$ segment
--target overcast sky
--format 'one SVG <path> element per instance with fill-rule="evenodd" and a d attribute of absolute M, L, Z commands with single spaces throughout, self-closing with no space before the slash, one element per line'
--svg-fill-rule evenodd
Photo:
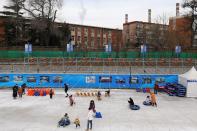
<path fill-rule="evenodd" d="M 125 20 L 125 14 L 129 14 L 129 21 L 145 21 L 145 23 L 148 19 L 148 9 L 152 9 L 152 21 L 153 21 L 160 15 L 161 17 L 164 13 L 165 14 L 169 17 L 171 16 L 175 16 L 176 8 L 176 3 L 178 2 L 182 4 L 183 0 L 64 0 L 64 4 L 62 8 L 58 13 L 57 20 L 60 21 L 64 22 L 65 21 L 69 23 L 80 24 L 98 26 L 100 26 L 112 28 L 118 28 L 122 29 L 123 27 L 122 26 Z M 1 0 L 0 6 L 0 10 L 3 10 L 3 6 L 7 0 Z M 179 10 L 182 12 L 182 9 Z"/>

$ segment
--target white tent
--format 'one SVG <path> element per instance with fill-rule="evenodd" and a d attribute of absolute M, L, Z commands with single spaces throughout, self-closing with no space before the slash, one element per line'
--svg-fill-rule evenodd
<path fill-rule="evenodd" d="M 180 75 L 179 76 L 179 84 L 181 84 L 187 88 L 187 91 L 186 96 L 189 97 L 197 97 L 197 72 L 195 68 L 193 66 L 189 71 L 184 74 Z"/>

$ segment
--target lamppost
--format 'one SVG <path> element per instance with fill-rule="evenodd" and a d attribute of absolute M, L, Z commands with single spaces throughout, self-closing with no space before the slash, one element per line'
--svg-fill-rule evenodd
<path fill-rule="evenodd" d="M 142 58 L 143 62 L 142 60 L 143 64 L 143 70 L 145 71 L 144 68 L 144 62 L 146 61 L 144 61 L 147 50 L 147 46 L 148 45 L 145 44 L 141 45 L 141 52 Z M 144 72 L 144 73 L 145 73 L 145 72 Z"/>

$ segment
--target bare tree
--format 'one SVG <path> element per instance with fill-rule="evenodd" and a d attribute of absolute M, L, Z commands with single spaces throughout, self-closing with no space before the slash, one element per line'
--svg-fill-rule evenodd
<path fill-rule="evenodd" d="M 45 45 L 48 46 L 54 43 L 49 42 L 51 41 L 50 35 L 51 36 L 55 36 L 54 32 L 55 28 L 57 28 L 54 23 L 55 23 L 57 11 L 61 8 L 63 1 L 64 0 L 26 0 L 26 4 L 24 4 L 22 5 L 24 10 L 27 11 L 29 15 L 33 18 L 32 23 L 32 27 L 34 30 L 35 28 L 38 33 L 39 31 L 40 36 L 37 40 L 41 45 Z"/>
<path fill-rule="evenodd" d="M 145 24 L 145 27 L 143 29 L 143 43 L 146 43 L 156 51 L 162 50 L 166 49 L 168 33 L 168 27 L 167 22 L 168 24 L 168 19 L 166 15 L 164 14 L 163 16 L 159 16 L 156 18 L 156 22 L 154 23 L 149 23 Z"/>
<path fill-rule="evenodd" d="M 195 41 L 195 35 L 197 35 L 197 0 L 184 0 L 183 5 L 182 4 L 183 8 L 187 8 L 191 11 L 187 14 L 191 17 L 191 23 L 190 28 L 192 31 L 191 39 L 193 44 L 193 46 L 197 46 L 197 41 Z"/>
<path fill-rule="evenodd" d="M 0 11 L 0 14 L 6 15 L 5 16 L 8 18 L 5 23 L 6 30 L 5 28 L 6 37 L 5 35 L 6 43 L 9 45 L 17 45 L 21 42 L 23 38 L 22 39 L 23 34 L 22 36 L 22 30 L 24 22 L 23 19 L 22 14 L 23 16 L 22 7 L 21 5 L 24 4 L 25 0 L 9 0 L 8 3 L 8 5 L 4 6 L 5 11 Z"/>

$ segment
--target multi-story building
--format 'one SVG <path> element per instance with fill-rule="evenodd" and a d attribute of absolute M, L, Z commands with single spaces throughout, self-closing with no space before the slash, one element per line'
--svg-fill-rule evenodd
<path fill-rule="evenodd" d="M 69 24 L 69 25 L 71 32 L 71 37 L 72 41 L 71 42 L 74 46 L 76 50 L 81 51 L 104 51 L 105 49 L 105 45 L 110 44 L 112 45 L 112 50 L 115 51 L 119 51 L 122 47 L 122 30 L 118 29 L 113 29 L 101 27 L 90 26 L 73 24 Z M 5 36 L 5 22 L 8 17 L 2 17 L 4 16 L 0 17 L 0 43 L 3 44 L 4 44 Z M 26 24 L 29 26 L 25 26 L 24 31 L 24 32 L 30 29 L 31 23 L 29 19 L 26 19 Z M 60 28 L 62 23 L 56 23 L 60 26 Z"/>
<path fill-rule="evenodd" d="M 80 50 L 97 51 L 104 51 L 104 46 L 110 43 L 112 45 L 112 49 L 115 51 L 119 51 L 122 47 L 122 30 L 118 29 L 114 29 L 99 27 L 90 26 L 73 24 L 69 24 L 71 31 L 71 37 L 72 39 L 71 43 Z"/>
<path fill-rule="evenodd" d="M 192 32 L 190 28 L 192 27 L 190 27 L 191 23 L 191 19 L 189 17 L 181 16 L 177 16 L 175 17 L 171 17 L 169 21 L 169 29 L 170 31 L 174 31 L 176 34 L 177 39 L 178 37 L 177 44 L 179 44 L 184 45 L 190 47 L 192 46 L 192 42 L 191 44 L 192 39 L 191 34 Z"/>
<path fill-rule="evenodd" d="M 197 47 L 197 33 L 193 34 L 194 36 L 194 41 L 192 41 L 193 37 L 192 36 L 192 30 L 191 26 L 192 24 L 191 17 L 187 16 L 178 16 L 174 17 L 171 17 L 169 21 L 169 24 L 170 30 L 175 31 L 177 35 L 178 38 L 179 36 L 179 40 L 180 44 L 184 45 L 188 47 Z"/>
<path fill-rule="evenodd" d="M 178 42 L 183 45 L 187 47 L 197 47 L 197 32 L 193 34 L 192 29 L 191 27 L 193 26 L 194 30 L 195 29 L 195 25 L 193 25 L 192 26 L 192 21 L 191 16 L 180 16 L 179 10 L 180 4 L 178 3 L 176 3 L 176 15 L 175 17 L 171 17 L 169 20 L 169 29 L 170 31 L 174 31 L 176 33 L 176 37 L 178 37 Z M 196 22 L 197 24 L 197 19 Z"/>
<path fill-rule="evenodd" d="M 5 20 L 6 17 L 2 17 L 2 15 L 0 18 L 0 46 L 2 46 L 4 45 L 1 45 L 2 42 L 3 44 L 3 42 L 5 39 L 5 28 L 4 24 Z"/>
<path fill-rule="evenodd" d="M 158 39 L 158 40 L 163 38 L 164 36 L 164 32 L 168 30 L 168 25 L 152 23 L 150 22 L 134 21 L 132 22 L 127 22 L 123 24 L 123 43 L 126 44 L 131 44 L 133 46 L 138 46 L 144 44 L 150 44 L 154 41 L 152 40 Z"/>

